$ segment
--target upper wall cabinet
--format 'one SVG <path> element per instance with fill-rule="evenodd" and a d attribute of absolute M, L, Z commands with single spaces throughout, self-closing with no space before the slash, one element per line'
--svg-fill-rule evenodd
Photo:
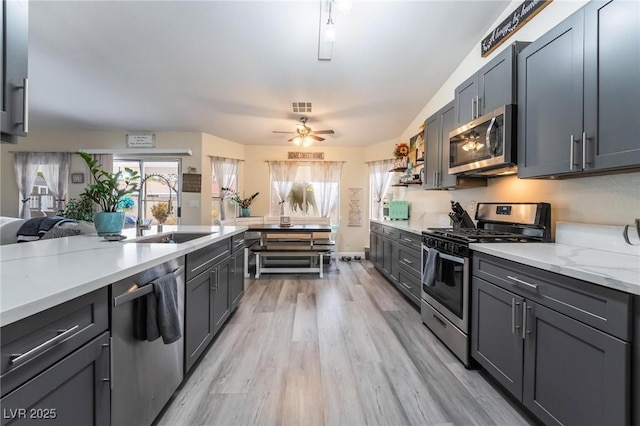
<path fill-rule="evenodd" d="M 639 121 L 640 109 L 640 3 L 625 1 L 600 1 L 594 0 L 524 49 L 518 57 L 518 156 L 519 178 L 544 177 L 635 167 L 640 166 L 640 141 L 628 128 Z"/>
<path fill-rule="evenodd" d="M 454 120 L 454 101 L 450 102 L 426 120 L 424 128 L 425 156 L 423 171 L 423 189 L 452 189 L 457 188 L 487 186 L 486 178 L 470 177 L 460 177 L 448 174 L 449 162 L 449 133 L 455 129 Z"/>
<path fill-rule="evenodd" d="M 27 77 L 28 67 L 27 63 L 28 33 L 28 2 L 24 0 L 2 0 L 2 40 L 3 46 L 0 65 L 0 71 L 2 75 L 2 84 L 0 88 L 0 98 L 2 105 L 0 120 L 1 127 L 0 138 L 1 142 L 17 143 L 19 136 L 26 136 L 28 131 L 28 81 Z"/>
<path fill-rule="evenodd" d="M 509 46 L 455 89 L 455 128 L 462 126 L 479 117 L 496 109 L 501 106 L 516 103 L 516 86 L 515 82 L 516 68 L 516 55 L 529 43 L 521 42 L 515 42 Z"/>

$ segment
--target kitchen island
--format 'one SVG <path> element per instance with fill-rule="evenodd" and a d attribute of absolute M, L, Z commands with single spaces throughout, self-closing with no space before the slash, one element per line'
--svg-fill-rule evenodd
<path fill-rule="evenodd" d="M 247 228 L 243 226 L 181 226 L 164 226 L 164 233 L 174 231 L 208 233 L 212 234 L 179 244 L 136 244 L 135 229 L 124 229 L 123 234 L 128 238 L 118 242 L 109 242 L 94 234 L 0 246 L 0 323 L 2 327 L 42 311 L 109 285 L 114 282 L 138 273 L 169 260 L 182 256 L 217 242 L 245 232 Z M 154 230 L 145 231 L 144 237 L 156 234 Z"/>

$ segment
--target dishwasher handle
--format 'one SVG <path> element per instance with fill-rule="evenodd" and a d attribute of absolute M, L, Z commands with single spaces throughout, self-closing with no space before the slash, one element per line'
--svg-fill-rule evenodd
<path fill-rule="evenodd" d="M 113 303 L 114 308 L 144 296 L 152 292 L 153 290 L 153 285 L 147 284 L 133 291 L 122 294 L 114 298 Z M 184 273 L 184 266 L 180 266 L 179 268 L 172 272 L 177 277 Z"/>

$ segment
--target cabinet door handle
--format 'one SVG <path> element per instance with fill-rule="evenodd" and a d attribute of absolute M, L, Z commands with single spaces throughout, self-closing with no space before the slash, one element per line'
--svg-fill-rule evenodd
<path fill-rule="evenodd" d="M 48 340 L 37 346 L 22 354 L 13 354 L 10 356 L 9 365 L 15 365 L 24 362 L 34 357 L 49 348 L 59 343 L 68 337 L 76 331 L 79 327 L 79 325 L 76 325 L 64 331 L 58 331 L 61 333 L 56 336 Z"/>
<path fill-rule="evenodd" d="M 479 96 L 480 95 L 476 96 L 476 114 L 475 118 L 477 118 L 479 117 L 480 105 L 480 100 Z"/>
<path fill-rule="evenodd" d="M 526 320 L 527 316 L 527 312 L 531 310 L 532 308 L 532 306 L 525 306 L 525 307 L 523 310 L 523 316 Z M 524 322 L 523 324 L 523 338 L 527 338 L 526 337 L 527 334 L 531 334 L 531 331 L 526 329 L 528 328 L 524 326 Z"/>
<path fill-rule="evenodd" d="M 474 119 L 475 117 L 475 99 L 472 98 L 471 101 L 471 113 L 472 111 L 471 118 Z"/>
<path fill-rule="evenodd" d="M 29 107 L 28 109 L 29 89 L 28 78 L 23 78 L 23 86 L 16 87 L 16 89 L 23 91 L 23 121 L 20 123 L 16 123 L 22 125 L 24 133 L 28 133 L 29 125 Z"/>
<path fill-rule="evenodd" d="M 512 298 L 512 334 L 516 334 L 516 330 L 520 328 L 517 324 L 516 316 L 517 308 L 520 304 L 518 301 L 517 303 L 515 298 Z"/>
<path fill-rule="evenodd" d="M 582 136 L 582 164 L 583 170 L 586 170 L 587 166 L 587 164 L 591 164 L 592 162 L 588 160 L 588 151 L 587 153 L 588 145 L 588 139 L 586 136 L 586 132 L 583 131 Z"/>
<path fill-rule="evenodd" d="M 570 169 L 571 171 L 576 170 L 575 167 L 576 166 L 580 164 L 575 162 L 575 144 L 580 142 L 581 141 L 574 138 L 574 134 L 571 134 L 570 139 Z"/>
<path fill-rule="evenodd" d="M 522 326 L 522 339 L 525 339 L 526 337 L 526 325 L 527 313 L 526 315 L 527 309 L 528 308 L 526 302 L 527 301 L 523 301 L 523 305 Z"/>
<path fill-rule="evenodd" d="M 537 290 L 538 286 L 534 284 L 532 284 L 517 278 L 512 276 L 508 276 L 506 277 L 520 284 L 526 285 L 527 286 L 533 289 Z"/>

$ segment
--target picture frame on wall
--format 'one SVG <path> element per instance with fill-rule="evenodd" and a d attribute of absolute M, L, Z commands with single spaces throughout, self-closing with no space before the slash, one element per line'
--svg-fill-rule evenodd
<path fill-rule="evenodd" d="M 84 173 L 72 173 L 71 176 L 71 182 L 75 184 L 81 184 L 85 182 L 85 180 Z"/>

